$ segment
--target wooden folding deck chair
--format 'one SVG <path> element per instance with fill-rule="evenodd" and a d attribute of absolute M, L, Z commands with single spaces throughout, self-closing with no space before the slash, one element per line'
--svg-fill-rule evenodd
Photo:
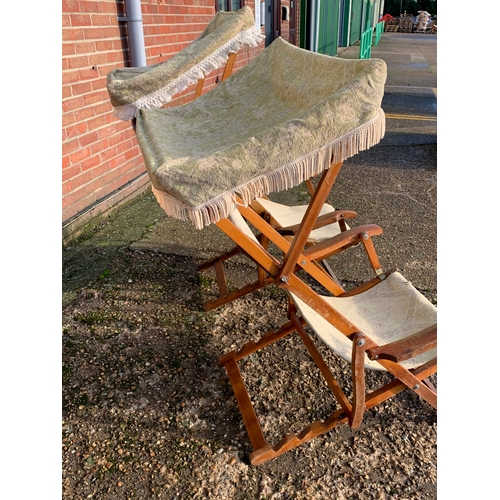
<path fill-rule="evenodd" d="M 251 464 L 258 465 L 276 457 L 332 429 L 342 423 L 348 423 L 353 429 L 360 426 L 364 412 L 407 388 L 413 391 L 437 409 L 437 391 L 429 379 L 437 370 L 437 309 L 398 272 L 383 273 L 370 281 L 348 292 L 342 291 L 335 282 L 319 272 L 314 261 L 330 253 L 339 241 L 337 237 L 302 250 L 329 190 L 326 186 L 335 177 L 341 164 L 336 164 L 324 175 L 320 183 L 320 193 L 311 203 L 298 231 L 290 244 L 269 225 L 248 208 L 239 208 L 240 215 L 221 221 L 216 224 L 274 278 L 274 283 L 288 292 L 290 298 L 289 321 L 278 330 L 269 332 L 258 341 L 245 344 L 238 352 L 231 352 L 219 358 L 219 365 L 226 368 L 253 450 L 250 456 Z M 299 335 L 319 369 L 339 406 L 326 420 L 313 422 L 297 434 L 293 433 L 286 435 L 274 446 L 266 440 L 238 367 L 237 362 L 296 331 Z M 351 363 L 353 392 L 353 398 L 349 400 L 305 329 L 305 322 L 336 353 Z M 272 257 L 245 226 L 244 217 L 287 252 L 282 264 Z M 394 380 L 367 394 L 365 387 L 365 369 L 382 369 L 392 374 Z M 301 268 L 331 292 L 333 296 L 321 296 L 295 274 L 296 268 Z"/>
<path fill-rule="evenodd" d="M 347 229 L 320 242 L 307 244 L 344 160 L 378 143 L 385 132 L 385 115 L 380 107 L 386 75 L 386 64 L 380 60 L 341 60 L 299 49 L 278 38 L 251 62 L 212 91 L 178 108 L 141 110 L 137 116 L 136 132 L 157 200 L 168 215 L 191 222 L 199 229 L 214 223 L 265 273 L 266 281 L 286 290 L 290 298 L 289 321 L 278 330 L 265 335 L 259 342 L 246 344 L 239 352 L 231 352 L 221 357 L 218 363 L 226 368 L 253 448 L 250 461 L 257 466 L 346 421 L 353 429 L 360 424 L 364 411 L 408 388 L 436 407 L 438 394 L 427 378 L 436 372 L 436 309 L 398 273 L 383 273 L 369 231 L 378 231 L 377 226 Z M 265 440 L 238 366 L 238 361 L 294 331 L 298 332 L 340 406 L 323 422 L 314 422 L 297 435 L 289 434 L 274 446 Z M 300 223 L 292 235 L 283 235 L 252 207 L 252 201 L 272 192 L 287 189 L 320 174 L 320 179 Z M 373 279 L 348 292 L 318 263 L 361 240 L 376 275 Z M 354 393 L 350 401 L 335 379 L 304 328 L 306 322 L 333 350 L 351 361 Z M 394 376 L 393 382 L 365 395 L 364 369 L 382 368 Z M 297 274 L 299 270 L 325 290 L 322 296 Z M 279 258 L 268 251 L 267 241 L 281 251 Z"/>
<path fill-rule="evenodd" d="M 197 83 L 193 99 L 201 95 L 206 75 L 225 65 L 221 80 L 223 81 L 230 76 L 239 50 L 246 45 L 256 46 L 265 38 L 259 27 L 256 27 L 252 9 L 248 6 L 234 12 L 218 11 L 199 37 L 182 50 L 164 62 L 144 67 L 117 68 L 107 75 L 107 87 L 115 115 L 122 120 L 134 119 L 140 109 L 160 108 L 170 102 L 173 96 L 187 89 L 189 85 Z"/>
<path fill-rule="evenodd" d="M 237 245 L 229 251 L 202 263 L 198 266 L 199 272 L 214 268 L 218 289 L 219 297 L 206 301 L 203 306 L 206 311 L 214 309 L 262 288 L 274 282 L 261 267 L 257 265 L 257 276 L 255 281 L 230 291 L 225 273 L 224 262 L 242 253 L 241 248 Z M 298 229 L 308 205 L 296 205 L 290 206 L 274 202 L 264 195 L 252 201 L 251 207 L 282 235 L 291 240 Z M 345 220 L 357 218 L 357 213 L 351 210 L 337 210 L 329 203 L 325 201 L 312 231 L 305 243 L 306 247 L 329 239 L 351 229 Z M 375 225 L 364 225 L 347 234 L 351 236 L 349 241 L 339 246 L 332 254 L 341 252 L 362 242 L 369 256 L 372 267 L 376 274 L 382 272 L 371 238 L 382 233 L 382 228 Z M 319 262 L 335 281 L 340 285 L 340 281 L 326 259 Z M 310 178 L 305 181 L 311 197 L 315 190 Z M 269 240 L 263 236 L 259 236 L 261 243 L 267 247 Z M 345 240 L 339 238 L 339 242 Z"/>

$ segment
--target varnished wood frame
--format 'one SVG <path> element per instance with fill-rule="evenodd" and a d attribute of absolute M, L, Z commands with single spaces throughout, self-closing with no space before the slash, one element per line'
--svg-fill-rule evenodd
<path fill-rule="evenodd" d="M 376 275 L 382 275 L 382 268 L 371 237 L 382 234 L 382 228 L 373 224 L 365 225 L 349 229 L 345 226 L 345 218 L 353 218 L 358 214 L 347 210 L 338 210 L 332 213 L 320 216 L 320 211 L 333 185 L 343 162 L 339 162 L 323 173 L 316 189 L 309 180 L 305 182 L 311 194 L 311 200 L 301 223 L 287 228 L 275 229 L 270 222 L 270 217 L 263 217 L 252 206 L 244 208 L 242 200 L 236 197 L 240 206 L 239 211 L 260 233 L 259 237 L 265 249 L 270 242 L 277 246 L 285 255 L 283 267 L 278 276 L 273 277 L 247 252 L 239 244 L 230 251 L 200 265 L 198 269 L 202 271 L 214 267 L 219 291 L 219 297 L 204 303 L 204 309 L 208 311 L 242 297 L 274 282 L 278 279 L 286 283 L 288 273 L 298 265 L 303 268 L 328 290 L 336 296 L 344 294 L 345 290 L 327 263 L 326 259 L 362 242 L 372 268 Z M 241 252 L 257 264 L 257 281 L 229 293 L 223 262 Z M 320 243 L 314 244 L 308 239 L 313 230 L 333 222 L 339 222 L 342 229 L 341 233 Z M 303 255 L 301 259 L 297 260 L 297 255 Z M 317 200 L 324 200 L 321 205 Z M 304 226 L 306 220 L 308 226 Z"/>
<path fill-rule="evenodd" d="M 356 289 L 346 293 L 332 277 L 322 269 L 314 258 L 319 259 L 324 255 L 331 255 L 332 249 L 339 245 L 339 237 L 345 238 L 346 234 L 337 235 L 326 242 L 304 249 L 305 244 L 341 166 L 337 163 L 324 173 L 315 191 L 298 231 L 290 242 L 249 207 L 239 206 L 240 214 L 261 233 L 283 251 L 284 257 L 281 262 L 228 219 L 220 220 L 216 225 L 237 244 L 238 248 L 257 264 L 277 286 L 287 289 L 311 307 L 353 342 L 352 369 L 354 391 L 353 402 L 349 401 L 339 386 L 305 330 L 293 307 L 290 311 L 290 321 L 277 332 L 269 332 L 260 342 L 247 344 L 237 353 L 230 353 L 220 358 L 219 364 L 225 367 L 232 386 L 254 451 L 250 457 L 252 464 L 259 465 L 345 422 L 355 428 L 360 425 L 364 411 L 406 389 L 412 390 L 437 409 L 437 391 L 426 379 L 437 371 L 437 358 L 414 370 L 408 370 L 398 362 L 437 346 L 437 327 L 427 329 L 397 343 L 379 346 L 319 295 L 296 275 L 296 269 L 302 269 L 335 296 L 359 294 L 386 278 L 383 273 Z M 297 331 L 341 407 L 324 422 L 313 422 L 298 434 L 286 435 L 275 447 L 268 444 L 264 437 L 237 364 L 238 360 L 293 332 Z M 375 360 L 394 376 L 394 381 L 372 392 L 365 395 L 363 358 L 365 351 L 369 358 Z M 368 245 L 366 249 L 374 270 L 381 267 L 373 248 Z"/>
<path fill-rule="evenodd" d="M 237 55 L 237 53 L 230 53 L 221 78 L 221 82 L 223 81 L 231 75 Z M 205 80 L 204 78 L 200 78 L 197 83 L 197 85 L 193 99 L 194 100 L 199 97 L 202 93 L 203 88 Z"/>
<path fill-rule="evenodd" d="M 221 82 L 228 78 L 232 73 L 235 62 L 236 61 L 237 53 L 230 53 L 226 62 L 220 82 Z M 201 96 L 204 86 L 205 82 L 205 78 L 203 77 L 198 79 L 193 97 L 193 101 Z M 171 103 L 166 103 L 161 107 L 164 108 L 169 107 Z"/>
<path fill-rule="evenodd" d="M 289 316 L 290 320 L 277 331 L 270 331 L 257 342 L 248 342 L 239 351 L 226 354 L 219 359 L 219 365 L 225 367 L 243 419 L 253 450 L 249 457 L 252 465 L 260 465 L 318 436 L 330 431 L 338 425 L 346 423 L 356 429 L 361 423 L 364 412 L 408 388 L 408 385 L 397 378 L 366 395 L 364 376 L 365 335 L 357 331 L 353 339 L 352 373 L 354 393 L 352 403 L 346 396 L 331 371 L 304 328 L 304 321 L 296 313 L 292 306 Z M 268 443 L 261 428 L 238 366 L 239 361 L 278 340 L 297 331 L 314 362 L 318 367 L 339 406 L 325 421 L 314 421 L 297 434 L 293 433 L 287 434 L 274 446 Z M 426 379 L 437 371 L 437 359 L 409 372 L 420 383 L 432 386 Z M 415 390 L 414 386 L 409 389 Z"/>

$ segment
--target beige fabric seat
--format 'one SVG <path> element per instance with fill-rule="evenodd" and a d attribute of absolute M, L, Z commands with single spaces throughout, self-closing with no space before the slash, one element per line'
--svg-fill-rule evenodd
<path fill-rule="evenodd" d="M 388 344 L 403 339 L 408 336 L 432 326 L 437 323 L 437 308 L 429 301 L 409 282 L 398 272 L 394 272 L 374 287 L 358 295 L 350 297 L 321 297 L 375 342 L 380 345 Z M 303 317 L 323 342 L 327 345 L 337 354 L 350 363 L 352 359 L 352 341 L 292 293 L 289 294 Z M 425 363 L 437 356 L 437 349 L 432 349 L 420 355 L 400 363 L 406 368 L 412 369 Z M 376 361 L 370 361 L 365 353 L 365 368 L 379 370 L 386 370 Z"/>
<path fill-rule="evenodd" d="M 289 206 L 274 202 L 264 198 L 258 198 L 252 204 L 253 207 L 259 207 L 264 211 L 268 213 L 272 218 L 271 224 L 276 227 L 283 228 L 300 224 L 307 209 L 307 205 L 303 205 Z M 341 233 L 340 223 L 336 222 L 314 230 L 309 234 L 309 242 L 314 243 L 326 240 Z M 320 216 L 334 212 L 335 208 L 326 202 L 321 209 Z M 346 223 L 346 229 L 350 228 Z"/>

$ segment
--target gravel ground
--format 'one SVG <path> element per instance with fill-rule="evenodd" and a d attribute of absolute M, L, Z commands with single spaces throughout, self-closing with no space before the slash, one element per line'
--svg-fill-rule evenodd
<path fill-rule="evenodd" d="M 62 490 L 64 499 L 248 499 L 434 499 L 437 495 L 437 412 L 408 390 L 365 414 L 361 427 L 354 432 L 346 424 L 257 468 L 249 464 L 250 446 L 227 375 L 217 364 L 218 357 L 286 322 L 286 298 L 283 291 L 271 286 L 218 309 L 205 313 L 201 304 L 216 294 L 213 274 L 197 272 L 197 264 L 216 252 L 216 246 L 193 244 L 190 252 L 180 247 L 189 237 L 175 232 L 177 222 L 164 216 L 148 193 L 122 208 L 63 251 L 63 357 Z M 416 167 L 392 169 L 389 162 L 381 166 L 370 151 L 345 164 L 338 182 L 337 206 L 356 207 L 360 223 L 376 222 L 386 231 L 376 243 L 384 267 L 397 267 L 432 301 L 437 304 L 435 266 L 435 145 L 411 150 L 422 163 Z M 267 439 L 274 444 L 285 433 L 296 432 L 315 419 L 326 418 L 336 407 L 319 373 L 295 333 L 241 362 L 241 369 Z M 349 367 L 316 342 L 339 381 L 349 390 Z M 253 269 L 244 259 L 237 259 L 229 268 L 230 281 L 234 286 L 252 275 Z M 357 257 L 346 260 L 346 272 L 341 277 L 348 288 L 364 280 Z M 360 184 L 354 181 L 354 168 L 359 176 L 378 171 L 378 182 Z M 368 373 L 367 386 L 373 388 L 388 379 L 386 373 Z M 343 192 L 365 191 L 365 197 L 339 199 Z M 161 247 L 154 243 L 162 230 L 172 238 Z M 138 214 L 137 234 L 119 236 L 132 229 L 133 214 Z M 181 250 L 172 252 L 171 243 Z"/>

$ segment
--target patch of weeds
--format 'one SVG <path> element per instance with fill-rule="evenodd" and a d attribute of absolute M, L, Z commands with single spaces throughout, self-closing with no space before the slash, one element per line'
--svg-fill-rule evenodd
<path fill-rule="evenodd" d="M 111 273 L 109 269 L 105 269 L 101 275 L 99 277 L 100 280 L 102 280 L 108 277 Z"/>
<path fill-rule="evenodd" d="M 93 327 L 115 322 L 119 322 L 126 325 L 129 328 L 135 328 L 141 321 L 134 315 L 131 317 L 124 318 L 122 314 L 117 311 L 107 310 L 101 310 L 87 311 L 89 312 L 75 314 L 73 317 L 74 320 L 83 323 L 92 328 Z M 114 336 L 120 331 L 116 329 L 107 330 L 107 336 Z"/>
<path fill-rule="evenodd" d="M 97 325 L 101 324 L 107 319 L 105 315 L 97 311 L 91 311 L 87 313 L 77 314 L 73 317 L 74 320 L 85 324 L 89 326 Z"/>

